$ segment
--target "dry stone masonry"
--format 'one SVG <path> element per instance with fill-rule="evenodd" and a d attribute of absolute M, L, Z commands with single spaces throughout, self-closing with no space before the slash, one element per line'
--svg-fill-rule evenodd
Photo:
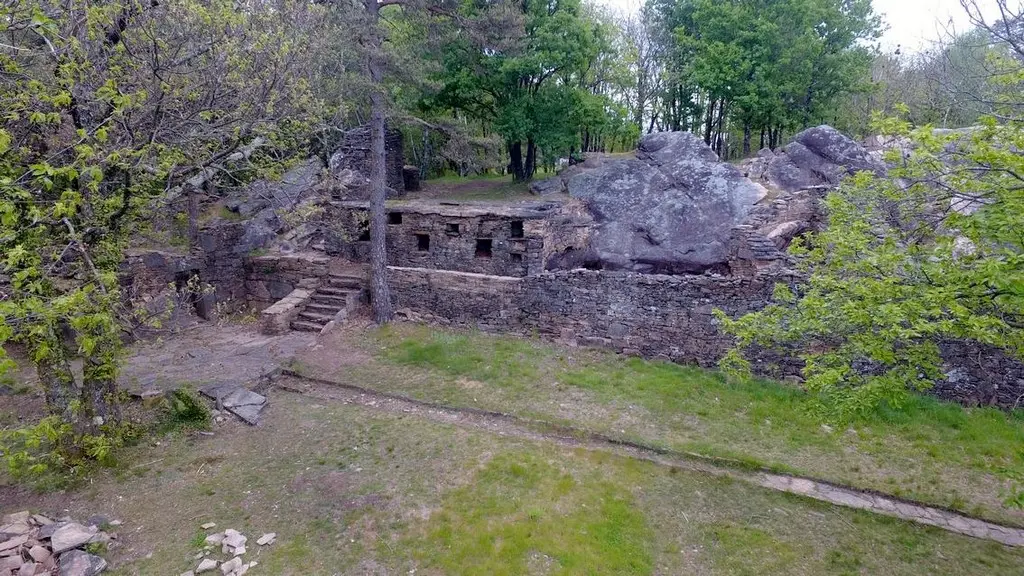
<path fill-rule="evenodd" d="M 792 143 L 777 152 L 765 151 L 738 167 L 722 162 L 693 134 L 665 133 L 643 136 L 634 158 L 598 154 L 530 188 L 543 198 L 525 202 L 458 202 L 424 199 L 388 200 L 386 245 L 393 298 L 404 316 L 498 332 L 536 334 L 625 353 L 713 366 L 732 343 L 718 328 L 713 309 L 734 316 L 766 306 L 776 283 L 799 285 L 786 250 L 793 239 L 822 225 L 820 199 L 844 177 L 859 170 L 885 171 L 884 165 L 861 146 L 827 125 L 800 132 Z M 227 206 L 245 221 L 216 221 L 202 229 L 198 248 L 184 256 L 153 252 L 134 255 L 129 266 L 134 292 L 145 293 L 193 275 L 214 285 L 216 304 L 244 301 L 262 313 L 261 330 L 270 335 L 291 329 L 322 332 L 342 321 L 365 298 L 365 272 L 346 279 L 337 266 L 365 266 L 369 259 L 369 222 L 366 198 L 368 131 L 352 131 L 324 171 L 317 160 L 298 166 L 277 184 L 250 187 L 251 196 Z M 1017 405 L 1024 396 L 1024 366 L 992 349 L 965 343 L 942 343 L 947 378 L 935 389 L 939 396 L 973 404 Z M 389 135 L 388 180 L 393 197 L 404 191 L 400 136 Z M 759 354 L 761 372 L 775 376 L 798 375 L 799 361 Z"/>

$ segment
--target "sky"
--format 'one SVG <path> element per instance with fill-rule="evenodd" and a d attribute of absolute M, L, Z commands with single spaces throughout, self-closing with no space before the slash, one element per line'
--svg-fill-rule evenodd
<path fill-rule="evenodd" d="M 948 27 L 960 33 L 970 28 L 969 20 L 958 0 L 873 0 L 875 12 L 880 14 L 888 28 L 880 40 L 884 50 L 890 51 L 899 46 L 902 52 L 911 52 L 925 49 L 944 35 L 944 28 Z M 597 0 L 602 3 L 621 11 L 636 11 L 641 0 Z M 998 13 L 995 0 L 976 0 L 987 19 L 994 20 Z"/>

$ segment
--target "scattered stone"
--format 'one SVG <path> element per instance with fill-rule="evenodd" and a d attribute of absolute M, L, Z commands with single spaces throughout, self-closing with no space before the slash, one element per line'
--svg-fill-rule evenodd
<path fill-rule="evenodd" d="M 72 550 L 60 556 L 60 576 L 96 576 L 106 569 L 107 563 L 104 559 L 80 550 Z"/>
<path fill-rule="evenodd" d="M 19 576 L 34 576 L 38 573 L 41 573 L 41 567 L 33 562 L 29 561 L 22 564 L 20 567 L 18 572 Z M 38 568 L 40 572 L 36 572 Z"/>
<path fill-rule="evenodd" d="M 53 524 L 53 520 L 43 515 L 37 514 L 31 517 L 33 522 L 40 526 L 44 526 L 48 525 Z"/>
<path fill-rule="evenodd" d="M 64 525 L 57 529 L 53 534 L 51 538 L 51 547 L 54 554 L 59 554 L 90 542 L 96 536 L 97 531 L 73 522 Z"/>
<path fill-rule="evenodd" d="M 207 530 L 216 527 L 216 524 L 212 522 L 208 522 L 201 525 L 201 529 Z"/>
<path fill-rule="evenodd" d="M 234 574 L 243 567 L 243 563 L 241 558 L 236 556 L 230 560 L 223 563 L 220 567 L 222 574 L 226 576 Z"/>
<path fill-rule="evenodd" d="M 39 545 L 35 545 L 29 549 L 28 553 L 31 558 L 37 562 L 41 563 L 43 562 L 52 556 L 51 552 L 44 547 Z"/>
<path fill-rule="evenodd" d="M 46 525 L 42 526 L 39 530 L 37 536 L 41 539 L 47 539 L 51 538 L 55 531 L 69 523 L 64 521 L 59 521 Z"/>
<path fill-rule="evenodd" d="M 225 536 L 223 543 L 233 548 L 243 546 L 247 541 L 247 537 L 241 533 L 232 529 L 227 529 L 224 534 Z"/>
<path fill-rule="evenodd" d="M 29 521 L 30 515 L 28 511 L 23 511 L 21 512 L 13 513 L 5 515 L 3 520 L 3 524 L 26 523 Z"/>
<path fill-rule="evenodd" d="M 273 544 L 276 539 L 276 533 L 268 533 L 261 536 L 257 541 L 257 545 L 261 546 L 265 546 Z"/>
<path fill-rule="evenodd" d="M 246 553 L 246 547 L 244 545 L 240 546 L 234 547 L 233 552 L 232 552 L 234 556 L 238 556 L 242 555 Z"/>
<path fill-rule="evenodd" d="M 16 536 L 26 534 L 32 531 L 32 526 L 26 521 L 17 521 L 0 526 L 0 534 L 5 535 L 8 537 Z"/>
<path fill-rule="evenodd" d="M 225 533 L 214 533 L 216 534 L 211 534 L 206 537 L 205 543 L 209 545 L 221 545 L 225 537 Z"/>
<path fill-rule="evenodd" d="M 0 543 L 0 552 L 11 550 L 15 550 L 19 547 L 26 543 L 29 539 L 27 535 L 20 535 Z"/>
<path fill-rule="evenodd" d="M 212 571 L 218 567 L 218 561 L 211 559 L 207 558 L 207 559 L 202 560 L 195 570 L 195 574 L 201 574 L 207 572 Z"/>
<path fill-rule="evenodd" d="M 94 526 L 100 528 L 110 524 L 110 519 L 103 515 L 94 515 L 89 517 L 86 523 L 87 526 Z"/>

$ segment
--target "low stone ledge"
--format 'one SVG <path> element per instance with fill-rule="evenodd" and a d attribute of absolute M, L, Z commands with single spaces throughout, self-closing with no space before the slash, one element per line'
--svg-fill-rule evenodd
<path fill-rule="evenodd" d="M 289 331 L 291 322 L 297 317 L 302 308 L 312 295 L 315 289 L 299 288 L 293 290 L 286 296 L 261 312 L 260 327 L 260 333 L 267 335 L 280 335 Z"/>

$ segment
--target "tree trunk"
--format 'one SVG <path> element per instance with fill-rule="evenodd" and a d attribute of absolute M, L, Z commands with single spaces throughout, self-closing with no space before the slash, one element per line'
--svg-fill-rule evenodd
<path fill-rule="evenodd" d="M 83 428 L 93 434 L 98 434 L 100 426 L 119 423 L 121 419 L 120 405 L 118 401 L 118 392 L 116 382 L 116 367 L 110 362 L 102 359 L 103 344 L 92 357 L 86 358 L 83 368 L 83 385 L 80 398 L 82 407 L 81 421 Z"/>
<path fill-rule="evenodd" d="M 197 248 L 199 239 L 199 204 L 198 195 L 193 187 L 189 185 L 186 198 L 187 204 L 188 228 L 188 240 L 190 248 Z"/>
<path fill-rule="evenodd" d="M 529 138 L 527 142 L 527 153 L 525 165 L 525 179 L 528 180 L 532 179 L 536 170 L 536 146 L 533 139 Z"/>
<path fill-rule="evenodd" d="M 516 182 L 525 180 L 525 173 L 523 163 L 521 144 L 519 141 L 509 141 L 507 145 L 510 161 L 510 166 L 513 177 Z"/>
<path fill-rule="evenodd" d="M 764 148 L 766 144 L 766 132 L 764 127 L 762 127 L 760 131 L 760 146 L 759 150 L 764 149 Z"/>
<path fill-rule="evenodd" d="M 371 103 L 371 183 L 370 206 L 371 217 L 370 228 L 371 296 L 374 321 L 381 325 L 388 322 L 393 318 L 393 308 L 387 275 L 386 232 L 386 169 L 385 146 L 385 103 L 381 88 L 383 77 L 381 32 L 379 26 L 379 6 L 376 0 L 363 0 L 369 16 L 371 29 L 368 34 L 366 61 L 367 71 L 371 81 L 370 99 Z"/>
<path fill-rule="evenodd" d="M 72 404 L 77 395 L 75 379 L 68 360 L 66 348 L 57 335 L 47 342 L 48 352 L 44 358 L 37 362 L 37 374 L 44 391 L 46 407 L 49 414 L 60 417 L 62 421 L 70 423 L 75 422 L 72 410 Z"/>
<path fill-rule="evenodd" d="M 749 123 L 744 123 L 744 132 L 742 149 L 742 153 L 744 157 L 749 157 L 750 155 L 751 128 Z"/>
<path fill-rule="evenodd" d="M 704 139 L 705 144 L 709 146 L 712 144 L 712 130 L 714 121 L 715 101 L 709 98 L 707 111 L 706 112 L 705 122 Z"/>

